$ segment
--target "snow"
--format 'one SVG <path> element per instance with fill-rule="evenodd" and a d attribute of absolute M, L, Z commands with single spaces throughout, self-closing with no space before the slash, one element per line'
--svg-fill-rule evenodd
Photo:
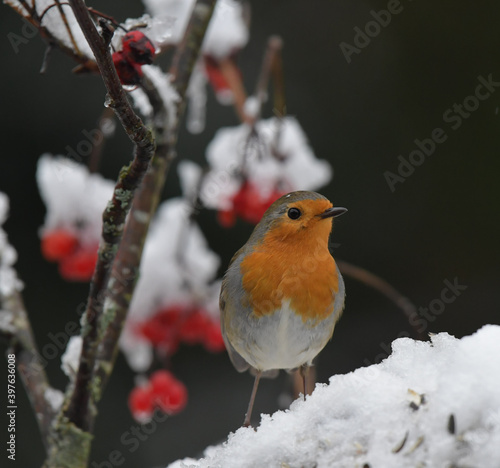
<path fill-rule="evenodd" d="M 326 160 L 318 160 L 310 146 L 304 133 L 296 119 L 292 117 L 287 117 L 282 120 L 281 130 L 277 118 L 262 120 L 256 123 L 257 138 L 249 137 L 252 128 L 245 124 L 235 127 L 223 128 L 218 131 L 206 150 L 206 158 L 211 168 L 206 177 L 201 192 L 201 198 L 208 208 L 230 209 L 229 201 L 238 190 L 241 184 L 239 172 L 244 171 L 251 182 L 258 186 L 263 195 L 270 193 L 277 185 L 285 192 L 300 190 L 315 190 L 328 183 L 332 177 L 332 168 Z M 279 144 L 275 149 L 278 130 L 280 131 Z M 284 160 L 277 159 L 276 154 L 284 156 Z"/>
<path fill-rule="evenodd" d="M 43 231 L 48 231 L 58 228 L 64 228 L 78 236 L 82 243 L 95 244 L 100 238 L 102 227 L 102 214 L 113 193 L 114 182 L 104 179 L 100 174 L 90 174 L 86 167 L 61 156 L 52 156 L 44 153 L 39 160 L 37 170 L 37 180 L 41 196 L 46 206 L 47 210 Z"/>
<path fill-rule="evenodd" d="M 181 188 L 185 198 L 189 200 L 193 200 L 197 195 L 197 191 L 202 174 L 202 170 L 200 166 L 193 162 L 188 160 L 182 160 L 178 165 L 178 173 L 180 181 Z"/>
<path fill-rule="evenodd" d="M 150 118 L 153 112 L 153 109 L 147 96 L 145 92 L 141 88 L 137 87 L 128 93 L 132 98 L 133 102 L 133 106 L 146 118 Z"/>
<path fill-rule="evenodd" d="M 174 198 L 162 203 L 152 224 L 147 237 L 142 258 L 138 283 L 134 293 L 121 341 L 121 347 L 132 369 L 136 371 L 145 371 L 152 362 L 153 351 L 149 342 L 137 335 L 134 330 L 137 322 L 146 320 L 161 308 L 174 304 L 186 304 L 199 303 L 210 308 L 209 313 L 218 316 L 218 304 L 214 299 L 218 294 L 221 284 L 213 283 L 220 263 L 219 257 L 210 250 L 201 230 L 195 222 L 189 219 L 193 208 L 188 200 L 198 182 L 201 169 L 193 163 L 184 162 L 179 165 L 181 184 L 186 191 L 185 198 Z"/>
<path fill-rule="evenodd" d="M 176 108 L 180 98 L 175 89 L 171 83 L 171 75 L 163 72 L 158 66 L 152 65 L 144 65 L 142 68 L 144 75 L 148 77 L 156 87 L 166 109 L 168 118 L 173 118 L 177 113 Z"/>
<path fill-rule="evenodd" d="M 219 0 L 216 5 L 212 19 L 208 27 L 202 49 L 204 53 L 220 59 L 225 57 L 245 46 L 248 40 L 248 30 L 243 17 L 243 9 L 242 4 L 234 0 Z M 168 27 L 168 32 L 165 36 L 165 40 L 161 41 L 161 45 L 176 44 L 182 39 L 196 0 L 143 0 L 146 8 L 153 18 L 164 22 Z"/>
<path fill-rule="evenodd" d="M 113 47 L 117 50 L 122 50 L 122 39 L 126 32 L 126 31 L 139 30 L 142 32 L 157 46 L 169 41 L 172 37 L 176 19 L 171 16 L 152 17 L 145 13 L 144 15 L 138 18 L 127 18 L 122 25 L 125 30 L 120 28 L 116 29 L 112 41 Z"/>
<path fill-rule="evenodd" d="M 61 368 L 66 375 L 71 379 L 75 376 L 78 370 L 79 362 L 82 346 L 82 337 L 79 335 L 75 336 L 72 336 L 69 340 L 65 351 L 61 358 Z"/>
<path fill-rule="evenodd" d="M 6 234 L 2 227 L 8 216 L 9 206 L 9 200 L 6 194 L 0 192 L 0 295 L 4 296 L 8 296 L 17 291 L 21 291 L 24 286 L 22 282 L 18 279 L 17 274 L 13 266 L 17 260 L 17 251 L 10 245 Z"/>
<path fill-rule="evenodd" d="M 204 131 L 206 119 L 206 112 L 207 92 L 206 88 L 207 80 L 201 62 L 198 61 L 193 70 L 187 91 L 187 98 L 189 103 L 187 107 L 187 112 L 186 125 L 189 132 L 193 134 L 198 134 Z"/>
<path fill-rule="evenodd" d="M 431 336 L 431 341 L 423 342 L 401 337 L 393 342 L 391 355 L 382 363 L 359 369 L 349 374 L 332 376 L 328 384 L 318 384 L 314 392 L 305 402 L 298 398 L 287 411 L 279 411 L 272 415 L 263 415 L 258 429 L 242 428 L 230 434 L 227 441 L 220 445 L 207 448 L 203 458 L 199 460 L 189 458 L 172 463 L 169 468 L 297 467 L 336 468 L 356 467 L 385 468 L 448 468 L 453 467 L 498 468 L 500 457 L 500 349 L 500 326 L 488 324 L 472 335 L 458 340 L 445 332 Z"/>
<path fill-rule="evenodd" d="M 61 2 L 61 8 L 66 19 L 66 25 L 59 10 L 56 6 L 47 10 L 48 7 L 54 4 L 53 0 L 37 0 L 33 2 L 39 16 L 43 16 L 41 24 L 44 27 L 59 41 L 78 55 L 83 55 L 89 58 L 93 58 L 94 56 L 90 47 L 73 13 L 71 8 L 67 3 Z M 22 5 L 18 0 L 5 0 L 5 2 L 17 10 L 25 17 L 29 17 L 29 15 Z M 67 28 L 71 31 L 74 40 L 72 40 Z"/>
<path fill-rule="evenodd" d="M 56 412 L 59 410 L 64 400 L 64 394 L 59 390 L 50 387 L 45 390 L 44 397 L 45 395 L 45 400 L 49 403 L 53 411 Z"/>

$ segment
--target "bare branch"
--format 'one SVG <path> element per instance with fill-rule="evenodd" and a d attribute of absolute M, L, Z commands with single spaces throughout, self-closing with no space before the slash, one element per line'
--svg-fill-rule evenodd
<path fill-rule="evenodd" d="M 98 341 L 99 320 L 102 314 L 104 294 L 107 284 L 112 263 L 122 236 L 126 217 L 130 209 L 134 193 L 141 182 L 155 151 L 155 143 L 151 133 L 132 109 L 120 82 L 113 63 L 107 42 L 100 36 L 83 0 L 69 0 L 79 24 L 94 54 L 105 85 L 108 91 L 107 104 L 113 109 L 130 139 L 136 145 L 134 159 L 128 167 L 122 169 L 111 200 L 103 214 L 103 231 L 98 253 L 98 259 L 90 287 L 90 291 L 82 328 L 82 353 L 71 399 L 64 412 L 66 418 L 77 427 L 85 431 L 91 430 L 92 413 L 96 410 L 90 407 L 91 397 L 91 384 Z"/>
<path fill-rule="evenodd" d="M 123 326 L 134 289 L 143 248 L 150 221 L 157 208 L 170 163 L 176 154 L 175 150 L 180 120 L 184 111 L 186 90 L 203 41 L 204 35 L 215 6 L 215 0 L 197 0 L 183 39 L 176 51 L 170 72 L 173 77 L 172 83 L 179 96 L 175 114 L 167 119 L 158 118 L 158 114 L 165 115 L 161 108 L 158 97 L 153 88 L 147 86 L 143 87 L 153 105 L 155 116 L 155 134 L 158 142 L 156 155 L 153 161 L 151 170 L 147 173 L 134 201 L 131 214 L 128 220 L 124 236 L 113 267 L 112 278 L 109 284 L 109 299 L 106 303 L 104 314 L 110 321 L 100 345 L 96 374 L 96 381 L 102 390 L 112 370 L 118 351 L 118 340 Z"/>
<path fill-rule="evenodd" d="M 27 394 L 35 413 L 38 422 L 42 440 L 47 450 L 49 445 L 49 435 L 56 411 L 51 405 L 47 398 L 47 391 L 51 389 L 44 367 L 42 359 L 38 351 L 32 331 L 20 293 L 15 291 L 7 296 L 0 295 L 0 300 L 2 323 L 5 327 L 7 320 L 6 314 L 9 314 L 11 331 L 2 328 L 0 332 L 8 337 L 11 348 L 16 357 L 16 366 L 20 377 L 26 389 Z"/>
<path fill-rule="evenodd" d="M 415 306 L 408 298 L 403 295 L 385 280 L 367 270 L 352 264 L 341 260 L 336 260 L 338 266 L 342 274 L 350 277 L 376 290 L 388 298 L 401 309 L 411 324 L 414 322 L 410 319 L 417 314 L 417 310 Z M 419 339 L 426 339 L 425 335 L 421 333 L 412 325 L 416 334 Z"/>

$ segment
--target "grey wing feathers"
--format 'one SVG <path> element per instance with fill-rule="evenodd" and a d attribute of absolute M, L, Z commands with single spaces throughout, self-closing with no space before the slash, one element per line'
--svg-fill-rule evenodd
<path fill-rule="evenodd" d="M 226 304 L 225 281 L 223 280 L 221 288 L 220 299 L 219 304 L 220 308 L 221 320 L 221 328 L 223 339 L 231 361 L 234 366 L 238 372 L 244 372 L 249 369 L 249 365 L 241 355 L 236 351 L 227 338 L 225 327 L 225 320 Z"/>

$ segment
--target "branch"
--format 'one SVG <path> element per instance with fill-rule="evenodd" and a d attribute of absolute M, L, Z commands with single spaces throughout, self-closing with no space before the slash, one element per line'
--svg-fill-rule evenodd
<path fill-rule="evenodd" d="M 179 96 L 174 115 L 169 115 L 167 120 L 160 117 L 166 112 L 161 107 L 153 88 L 143 86 L 153 106 L 155 117 L 154 121 L 158 144 L 156 154 L 152 164 L 152 169 L 147 173 L 134 201 L 131 214 L 128 220 L 124 236 L 113 267 L 104 314 L 110 320 L 100 345 L 96 370 L 96 380 L 100 389 L 99 397 L 111 373 L 118 351 L 118 342 L 135 286 L 139 265 L 148 228 L 153 215 L 157 208 L 170 163 L 176 156 L 175 149 L 180 123 L 185 107 L 186 90 L 203 41 L 204 36 L 215 6 L 216 0 L 197 0 L 182 42 L 178 46 L 169 72 L 172 76 L 172 83 Z"/>
<path fill-rule="evenodd" d="M 24 385 L 35 414 L 40 430 L 43 443 L 47 450 L 49 443 L 49 437 L 51 426 L 56 414 L 56 409 L 52 407 L 47 398 L 47 391 L 52 389 L 50 385 L 39 353 L 34 338 L 21 296 L 16 290 L 7 296 L 0 295 L 0 304 L 2 309 L 0 313 L 2 323 L 0 327 L 0 333 L 8 338 L 16 358 L 16 368 Z"/>
<path fill-rule="evenodd" d="M 341 260 L 336 260 L 339 269 L 343 275 L 349 276 L 376 290 L 388 298 L 401 309 L 411 324 L 413 321 L 409 320 L 417 314 L 417 310 L 415 306 L 408 298 L 404 296 L 385 280 L 370 272 L 362 268 Z M 416 334 L 418 339 L 426 339 L 426 336 L 418 331 L 416 327 L 412 325 Z"/>
<path fill-rule="evenodd" d="M 255 91 L 255 95 L 258 105 L 257 111 L 254 117 L 253 124 L 260 119 L 263 105 L 267 99 L 270 75 L 275 71 L 277 61 L 279 60 L 280 71 L 281 69 L 281 52 L 283 45 L 282 39 L 278 36 L 271 36 L 268 40 L 266 53 L 265 53 Z M 283 99 L 283 103 L 280 107 L 284 107 L 284 91 L 280 91 L 280 95 Z M 275 78 L 275 84 L 279 82 L 282 86 L 282 76 L 281 78 L 281 82 Z"/>
<path fill-rule="evenodd" d="M 99 322 L 103 307 L 103 294 L 106 289 L 110 270 L 122 235 L 126 217 L 130 209 L 134 193 L 141 182 L 155 151 L 155 143 L 151 133 L 132 109 L 117 75 L 111 56 L 108 44 L 99 34 L 83 0 L 69 0 L 77 20 L 95 56 L 98 67 L 108 92 L 107 99 L 107 106 L 113 109 L 130 139 L 135 145 L 135 154 L 132 163 L 121 171 L 111 199 L 103 214 L 103 227 L 97 262 L 91 283 L 87 306 L 82 325 L 82 351 L 72 395 L 64 411 L 64 417 L 82 431 L 91 431 L 92 414 L 96 410 L 90 406 L 92 377 L 98 343 Z"/>
<path fill-rule="evenodd" d="M 96 71 L 96 65 L 92 58 L 81 52 L 76 45 L 71 29 L 68 31 L 70 40 L 76 49 L 69 47 L 52 34 L 49 29 L 42 25 L 42 20 L 45 13 L 48 9 L 40 16 L 36 10 L 34 1 L 31 6 L 26 0 L 19 0 L 19 2 L 8 0 L 4 2 L 38 30 L 42 39 L 47 43 L 47 50 L 56 47 L 80 64 L 77 68 L 79 70 Z M 58 2 L 47 8 L 57 7 L 61 14 L 61 19 L 67 28 L 68 27 L 66 18 L 64 14 L 61 10 L 61 4 Z M 46 60 L 45 58 L 42 67 L 42 74 L 46 66 Z"/>

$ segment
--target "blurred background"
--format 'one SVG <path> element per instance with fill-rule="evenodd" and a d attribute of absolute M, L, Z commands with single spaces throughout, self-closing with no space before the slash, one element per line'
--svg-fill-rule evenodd
<path fill-rule="evenodd" d="M 454 128 L 442 115 L 474 94 L 480 76 L 500 83 L 498 19 L 500 4 L 492 0 L 472 4 L 447 0 L 439 2 L 401 0 L 402 11 L 348 63 L 339 45 L 343 42 L 354 45 L 355 26 L 363 29 L 372 18 L 370 12 L 388 8 L 386 1 L 275 0 L 271 2 L 251 1 L 252 19 L 249 44 L 238 56 L 247 91 L 253 91 L 268 36 L 279 33 L 284 39 L 284 63 L 288 112 L 298 118 L 318 158 L 329 160 L 336 171 L 332 182 L 320 191 L 337 205 L 348 207 L 349 213 L 336 221 L 334 255 L 382 276 L 420 307 L 440 297 L 446 279 L 468 287 L 431 322 L 426 332 L 444 331 L 462 338 L 488 323 L 500 323 L 499 291 L 500 115 L 500 86 Z M 0 190 L 9 194 L 12 209 L 5 228 L 19 255 L 17 269 L 26 286 L 23 294 L 40 348 L 49 342 L 49 334 L 62 331 L 88 293 L 87 284 L 69 283 L 60 278 L 56 266 L 42 259 L 38 234 L 45 212 L 35 182 L 36 159 L 44 152 L 63 154 L 82 139 L 82 130 L 94 128 L 103 108 L 105 89 L 99 77 L 71 75 L 73 61 L 54 50 L 47 74 L 39 75 L 45 46 L 38 36 L 21 45 L 16 55 L 6 35 L 20 32 L 23 22 L 11 9 L 2 4 L 0 16 L 2 71 L 0 86 L 2 156 L 0 160 Z M 160 467 L 180 457 L 199 456 L 205 446 L 221 442 L 242 423 L 253 379 L 234 371 L 226 354 L 210 354 L 200 347 L 182 347 L 172 360 L 172 370 L 188 386 L 189 404 L 182 413 L 157 424 L 138 444 L 124 445 L 122 436 L 137 425 L 127 407 L 127 395 L 133 385 L 133 374 L 121 356 L 100 407 L 90 466 L 102 466 L 114 449 L 123 453 L 122 467 Z M 346 277 L 347 298 L 345 314 L 317 363 L 318 381 L 327 383 L 329 376 L 382 360 L 392 340 L 413 330 L 401 311 L 380 294 Z M 232 107 L 222 107 L 209 94 L 207 129 L 198 136 L 182 131 L 178 148 L 179 157 L 203 163 L 205 147 L 219 127 L 239 124 Z M 36 467 L 45 457 L 33 414 L 18 379 L 17 466 Z M 219 226 L 214 211 L 202 211 L 198 220 L 213 250 L 222 257 L 221 275 L 233 254 L 247 239 L 253 227 L 241 221 L 230 231 Z M 400 155 L 406 159 L 415 148 L 414 140 L 429 138 L 435 128 L 442 128 L 448 137 L 404 183 L 397 183 L 392 193 L 383 173 L 397 173 Z M 120 167 L 129 161 L 132 147 L 120 128 L 106 145 L 101 168 L 104 175 L 115 180 Z M 274 413 L 289 382 L 283 373 L 278 379 L 261 382 L 254 413 Z M 121 20 L 141 15 L 144 10 L 139 0 L 94 0 L 92 6 Z M 53 384 L 63 390 L 66 381 L 56 358 L 46 367 Z M 164 197 L 180 195 L 176 170 L 170 172 Z M 6 440 L 6 424 L 0 422 L 0 435 Z M 0 365 L 1 375 L 6 375 L 6 366 Z M 269 106 L 263 117 L 272 116 Z"/>

